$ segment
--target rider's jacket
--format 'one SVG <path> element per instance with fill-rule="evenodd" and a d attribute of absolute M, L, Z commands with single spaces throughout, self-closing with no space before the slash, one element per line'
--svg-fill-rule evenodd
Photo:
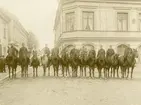
<path fill-rule="evenodd" d="M 47 54 L 49 56 L 50 55 L 50 51 L 48 47 L 45 47 L 44 50 L 44 54 Z"/>
<path fill-rule="evenodd" d="M 115 54 L 115 53 L 114 49 L 110 48 L 109 48 L 106 53 L 106 56 L 111 56 Z"/>
<path fill-rule="evenodd" d="M 25 47 L 21 47 L 19 53 L 19 57 L 27 56 L 28 52 L 27 48 Z"/>
<path fill-rule="evenodd" d="M 87 49 L 83 48 L 80 50 L 80 54 L 83 55 L 87 55 Z"/>
<path fill-rule="evenodd" d="M 88 55 L 90 56 L 90 53 L 94 55 L 95 58 L 96 56 L 96 52 L 93 48 L 92 50 L 90 50 Z"/>
<path fill-rule="evenodd" d="M 14 47 L 10 47 L 7 52 L 8 52 L 8 55 L 11 56 L 17 56 L 18 52 L 18 50 L 13 46 Z"/>
<path fill-rule="evenodd" d="M 105 59 L 105 50 L 104 49 L 100 49 L 98 52 L 97 57 L 98 58 L 102 55 Z"/>
<path fill-rule="evenodd" d="M 37 57 L 38 54 L 36 50 L 33 50 L 33 56 L 36 57 Z"/>

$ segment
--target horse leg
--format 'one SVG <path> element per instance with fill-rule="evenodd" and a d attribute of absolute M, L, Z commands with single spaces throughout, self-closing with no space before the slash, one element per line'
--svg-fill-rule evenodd
<path fill-rule="evenodd" d="M 57 66 L 56 68 L 57 74 L 57 78 L 59 75 L 59 66 Z"/>
<path fill-rule="evenodd" d="M 70 78 L 70 73 L 69 68 L 67 65 L 66 69 L 69 76 Z"/>
<path fill-rule="evenodd" d="M 62 74 L 64 78 L 64 66 L 62 66 Z"/>
<path fill-rule="evenodd" d="M 35 77 L 35 67 L 33 67 L 33 77 Z"/>
<path fill-rule="evenodd" d="M 14 78 L 14 69 L 12 67 L 12 78 Z"/>
<path fill-rule="evenodd" d="M 72 67 L 72 77 L 74 77 L 74 67 Z"/>
<path fill-rule="evenodd" d="M 117 78 L 119 78 L 119 67 L 116 68 L 117 72 Z"/>
<path fill-rule="evenodd" d="M 78 65 L 76 68 L 76 77 L 78 77 Z"/>
<path fill-rule="evenodd" d="M 92 77 L 91 74 L 92 69 L 93 68 L 89 67 L 89 76 Z"/>
<path fill-rule="evenodd" d="M 47 67 L 43 66 L 44 73 L 43 76 L 47 75 L 46 74 L 46 68 Z"/>
<path fill-rule="evenodd" d="M 82 67 L 80 65 L 80 77 L 82 77 Z"/>
<path fill-rule="evenodd" d="M 21 65 L 21 77 L 23 77 L 23 67 Z"/>
<path fill-rule="evenodd" d="M 116 67 L 113 68 L 113 76 L 114 76 L 114 78 L 116 77 L 116 70 L 117 70 L 117 75 L 118 75 L 118 70 L 116 69 Z M 118 76 L 117 77 L 118 77 Z"/>
<path fill-rule="evenodd" d="M 95 72 L 94 74 L 95 69 L 94 67 L 92 71 L 93 77 L 95 77 Z"/>
<path fill-rule="evenodd" d="M 56 71 L 54 66 L 53 65 L 54 73 L 54 77 L 55 75 L 55 71 Z"/>
<path fill-rule="evenodd" d="M 15 79 L 17 74 L 16 73 L 17 69 L 15 67 L 14 69 L 15 77 Z"/>
<path fill-rule="evenodd" d="M 107 76 L 107 78 L 111 77 L 111 73 L 109 68 L 106 68 Z"/>
<path fill-rule="evenodd" d="M 68 70 L 66 65 L 65 69 L 66 73 L 66 78 L 68 76 L 67 73 L 68 75 Z"/>
<path fill-rule="evenodd" d="M 9 79 L 11 76 L 10 77 L 11 72 L 11 69 L 8 65 L 9 73 Z"/>
<path fill-rule="evenodd" d="M 48 68 L 48 76 L 50 76 L 50 65 Z"/>
<path fill-rule="evenodd" d="M 127 74 L 126 78 L 130 77 L 129 76 L 129 70 L 130 68 L 128 66 L 127 70 Z"/>
<path fill-rule="evenodd" d="M 26 68 L 26 75 L 28 78 L 28 65 Z"/>
<path fill-rule="evenodd" d="M 38 77 L 38 67 L 36 67 L 36 77 Z"/>
<path fill-rule="evenodd" d="M 110 70 L 111 69 L 110 76 L 111 74 L 111 78 L 112 78 L 114 73 L 114 69 L 111 68 L 108 69 Z"/>
<path fill-rule="evenodd" d="M 86 65 L 84 68 L 85 74 L 85 78 L 86 76 Z"/>
<path fill-rule="evenodd" d="M 101 68 L 98 68 L 99 74 L 99 78 L 101 78 Z"/>
<path fill-rule="evenodd" d="M 132 67 L 131 70 L 131 80 L 133 77 L 133 73 L 134 67 Z"/>

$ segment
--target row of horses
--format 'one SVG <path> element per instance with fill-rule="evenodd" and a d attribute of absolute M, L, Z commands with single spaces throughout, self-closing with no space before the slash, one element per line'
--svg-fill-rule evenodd
<path fill-rule="evenodd" d="M 61 53 L 61 57 L 58 53 L 51 54 L 50 56 L 46 55 L 44 55 L 40 57 L 34 57 L 31 59 L 28 57 L 19 58 L 17 57 L 11 57 L 7 56 L 5 60 L 5 64 L 8 66 L 9 72 L 9 76 L 10 78 L 12 73 L 12 78 L 15 77 L 16 77 L 16 72 L 18 64 L 21 66 L 21 76 L 24 77 L 28 77 L 28 69 L 30 64 L 33 68 L 33 76 L 38 76 L 38 67 L 41 65 L 43 68 L 44 77 L 46 74 L 47 69 L 48 71 L 48 76 L 50 76 L 50 72 L 54 72 L 54 76 L 59 76 L 59 70 L 61 70 L 63 76 L 68 76 L 77 77 L 78 75 L 81 77 L 86 76 L 88 75 L 87 70 L 89 73 L 89 77 L 95 77 L 95 70 L 98 70 L 98 77 L 100 78 L 104 77 L 105 78 L 114 77 L 120 78 L 118 77 L 125 78 L 125 77 L 128 78 L 129 76 L 129 71 L 131 67 L 131 79 L 133 76 L 133 71 L 135 67 L 136 61 L 136 52 L 134 49 L 133 52 L 128 54 L 127 58 L 123 57 L 125 56 L 120 56 L 117 54 L 115 54 L 111 56 L 100 55 L 97 58 L 94 50 L 91 50 L 86 54 L 81 51 L 77 49 L 71 49 L 73 50 L 71 54 L 70 52 L 69 54 L 65 51 Z M 119 75 L 119 70 L 121 70 L 121 75 Z M 49 69 L 52 65 L 53 69 Z"/>

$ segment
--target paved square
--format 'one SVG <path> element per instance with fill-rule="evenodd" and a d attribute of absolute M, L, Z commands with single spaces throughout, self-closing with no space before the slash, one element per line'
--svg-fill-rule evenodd
<path fill-rule="evenodd" d="M 17 79 L 13 80 L 9 80 L 9 79 L 0 84 L 0 105 L 141 105 L 141 73 L 140 68 L 141 66 L 137 66 L 137 67 L 134 72 L 134 79 L 132 80 L 128 79 L 128 80 L 115 79 L 105 80 L 101 79 L 101 80 L 97 79 L 71 78 L 64 78 L 46 77 L 42 77 L 42 73 L 39 78 L 32 78 L 30 73 L 30 77 L 24 79 L 20 78 L 20 74 Z"/>

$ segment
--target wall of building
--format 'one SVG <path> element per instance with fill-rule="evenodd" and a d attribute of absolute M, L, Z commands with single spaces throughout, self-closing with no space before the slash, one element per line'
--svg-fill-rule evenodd
<path fill-rule="evenodd" d="M 6 56 L 7 54 L 8 38 L 8 22 L 2 18 L 0 16 L 0 57 L 2 55 Z"/>
<path fill-rule="evenodd" d="M 63 12 L 58 12 L 56 18 L 60 17 L 62 20 L 61 22 L 58 18 L 58 24 L 56 25 L 55 32 L 56 39 L 55 43 L 61 48 L 59 49 L 63 49 L 65 45 L 71 44 L 75 44 L 79 49 L 84 43 L 92 43 L 95 47 L 97 51 L 102 44 L 104 48 L 106 51 L 109 47 L 109 45 L 112 45 L 116 52 L 119 45 L 126 44 L 124 45 L 130 44 L 132 48 L 138 49 L 140 57 L 139 57 L 141 62 L 141 30 L 139 30 L 140 26 L 139 28 L 139 13 L 141 13 L 141 2 L 134 0 L 136 1 L 129 1 L 125 0 L 121 1 L 115 0 L 107 0 L 103 1 L 97 0 L 61 0 L 60 4 L 61 3 L 62 3 L 60 8 Z M 85 11 L 89 11 L 94 12 L 94 30 L 83 30 L 83 23 L 82 16 L 83 18 L 82 12 Z M 118 13 L 127 13 L 128 15 L 128 30 L 124 31 L 119 31 L 118 28 Z M 69 32 L 66 31 L 66 14 L 71 12 L 74 12 L 74 30 Z"/>
<path fill-rule="evenodd" d="M 63 32 L 65 32 L 65 27 L 66 25 L 65 20 L 66 16 L 65 18 L 66 13 L 73 12 L 75 12 L 75 30 L 82 30 L 82 12 L 85 11 L 93 11 L 94 13 L 94 26 L 95 30 L 106 31 L 116 31 L 117 29 L 117 13 L 119 12 L 128 13 L 128 31 L 138 31 L 138 14 L 141 13 L 141 10 L 139 9 L 140 5 L 119 4 L 115 4 L 99 3 L 91 3 L 87 2 L 83 3 L 78 3 L 79 2 L 75 3 L 69 4 L 63 6 L 63 12 L 62 16 L 63 22 L 62 21 L 63 27 Z"/>

